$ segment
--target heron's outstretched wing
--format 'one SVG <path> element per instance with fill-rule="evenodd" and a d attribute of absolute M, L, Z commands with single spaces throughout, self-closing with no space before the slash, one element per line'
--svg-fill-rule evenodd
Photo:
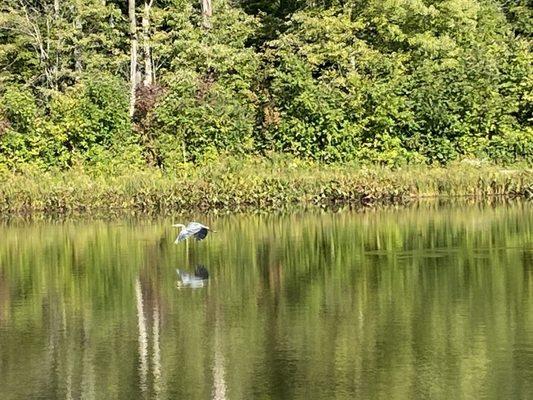
<path fill-rule="evenodd" d="M 202 228 L 194 235 L 198 241 L 203 240 L 208 234 L 208 229 L 204 227 L 205 228 Z"/>
<path fill-rule="evenodd" d="M 183 228 L 178 235 L 175 241 L 175 243 L 178 243 L 185 240 L 190 236 L 193 235 L 185 228 Z"/>

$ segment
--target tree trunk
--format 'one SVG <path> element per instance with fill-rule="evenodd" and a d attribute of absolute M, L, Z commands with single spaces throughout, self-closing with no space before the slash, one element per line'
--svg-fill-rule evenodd
<path fill-rule="evenodd" d="M 130 40 L 131 44 L 130 65 L 130 102 L 129 113 L 131 118 L 134 114 L 135 108 L 135 94 L 137 82 L 137 61 L 138 51 L 137 28 L 135 10 L 135 0 L 128 0 L 128 13 L 130 21 Z"/>
<path fill-rule="evenodd" d="M 45 69 L 45 73 L 47 81 L 47 87 L 53 89 L 57 89 L 57 82 L 56 80 L 57 76 L 56 63 L 52 60 L 54 60 L 52 52 L 53 48 L 51 41 L 52 33 L 51 22 L 52 18 L 47 13 L 46 18 L 46 48 Z"/>
<path fill-rule="evenodd" d="M 54 78 L 54 90 L 58 90 L 59 75 L 60 65 L 60 57 L 61 39 L 56 37 L 55 50 L 55 62 L 53 66 Z M 59 0 L 54 0 L 54 13 L 53 18 L 52 25 L 57 31 L 57 25 L 59 21 L 60 17 L 60 4 Z M 61 32 L 58 32 L 60 38 L 61 36 Z"/>
<path fill-rule="evenodd" d="M 144 7 L 144 11 L 142 17 L 142 28 L 144 56 L 144 72 L 145 74 L 143 82 L 143 86 L 150 86 L 153 82 L 153 73 L 151 52 L 150 39 L 150 13 L 153 2 L 153 0 L 150 0 L 150 2 L 145 2 Z"/>
<path fill-rule="evenodd" d="M 202 23 L 203 27 L 207 29 L 211 28 L 211 23 L 210 19 L 212 15 L 212 0 L 201 0 L 202 12 L 202 17 L 203 21 Z"/>
<path fill-rule="evenodd" d="M 78 79 L 82 69 L 82 63 L 81 59 L 82 55 L 82 52 L 79 45 L 79 41 L 83 34 L 82 29 L 83 31 L 82 23 L 80 15 L 81 9 L 80 2 L 78 1 L 75 8 L 75 14 L 76 14 L 74 23 L 76 31 L 77 36 L 77 40 L 74 49 L 73 53 L 74 59 L 74 67 L 76 74 L 76 79 Z"/>

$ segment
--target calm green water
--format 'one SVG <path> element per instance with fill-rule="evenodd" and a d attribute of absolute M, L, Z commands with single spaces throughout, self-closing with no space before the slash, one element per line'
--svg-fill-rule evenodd
<path fill-rule="evenodd" d="M 169 225 L 178 220 L 132 221 L 11 222 L 0 227 L 0 399 L 457 399 L 533 399 L 533 207 L 523 203 L 498 206 L 430 206 L 359 213 L 297 213 L 286 216 L 241 216 L 201 218 L 219 231 L 202 243 L 173 245 L 176 230 Z M 177 288 L 176 268 L 193 270 L 197 264 L 206 266 L 212 276 L 204 288 Z"/>

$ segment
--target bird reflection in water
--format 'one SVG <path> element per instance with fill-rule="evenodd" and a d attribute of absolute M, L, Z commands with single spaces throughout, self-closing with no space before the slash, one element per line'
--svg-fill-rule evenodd
<path fill-rule="evenodd" d="M 180 288 L 201 288 L 207 285 L 209 275 L 208 271 L 206 267 L 202 265 L 198 265 L 195 269 L 194 273 L 187 272 L 179 269 L 176 270 L 178 276 L 177 287 Z"/>

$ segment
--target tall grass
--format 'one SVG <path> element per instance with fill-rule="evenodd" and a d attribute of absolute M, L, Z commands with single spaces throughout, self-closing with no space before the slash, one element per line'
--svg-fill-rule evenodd
<path fill-rule="evenodd" d="M 374 204 L 402 203 L 414 198 L 447 196 L 468 196 L 478 198 L 497 196 L 533 198 L 533 172 L 529 170 L 504 170 L 490 166 L 476 166 L 468 164 L 457 164 L 446 167 L 412 167 L 396 169 L 333 165 L 328 166 L 298 162 L 293 160 L 269 161 L 265 159 L 217 161 L 206 166 L 184 166 L 172 172 L 150 169 L 110 173 L 80 168 L 64 171 L 47 171 L 26 170 L 18 173 L 4 172 L 0 175 L 0 213 L 44 212 L 49 213 L 76 213 L 109 210 L 123 210 L 152 213 L 203 211 L 209 210 L 236 211 L 264 209 L 274 210 L 293 205 Z"/>

